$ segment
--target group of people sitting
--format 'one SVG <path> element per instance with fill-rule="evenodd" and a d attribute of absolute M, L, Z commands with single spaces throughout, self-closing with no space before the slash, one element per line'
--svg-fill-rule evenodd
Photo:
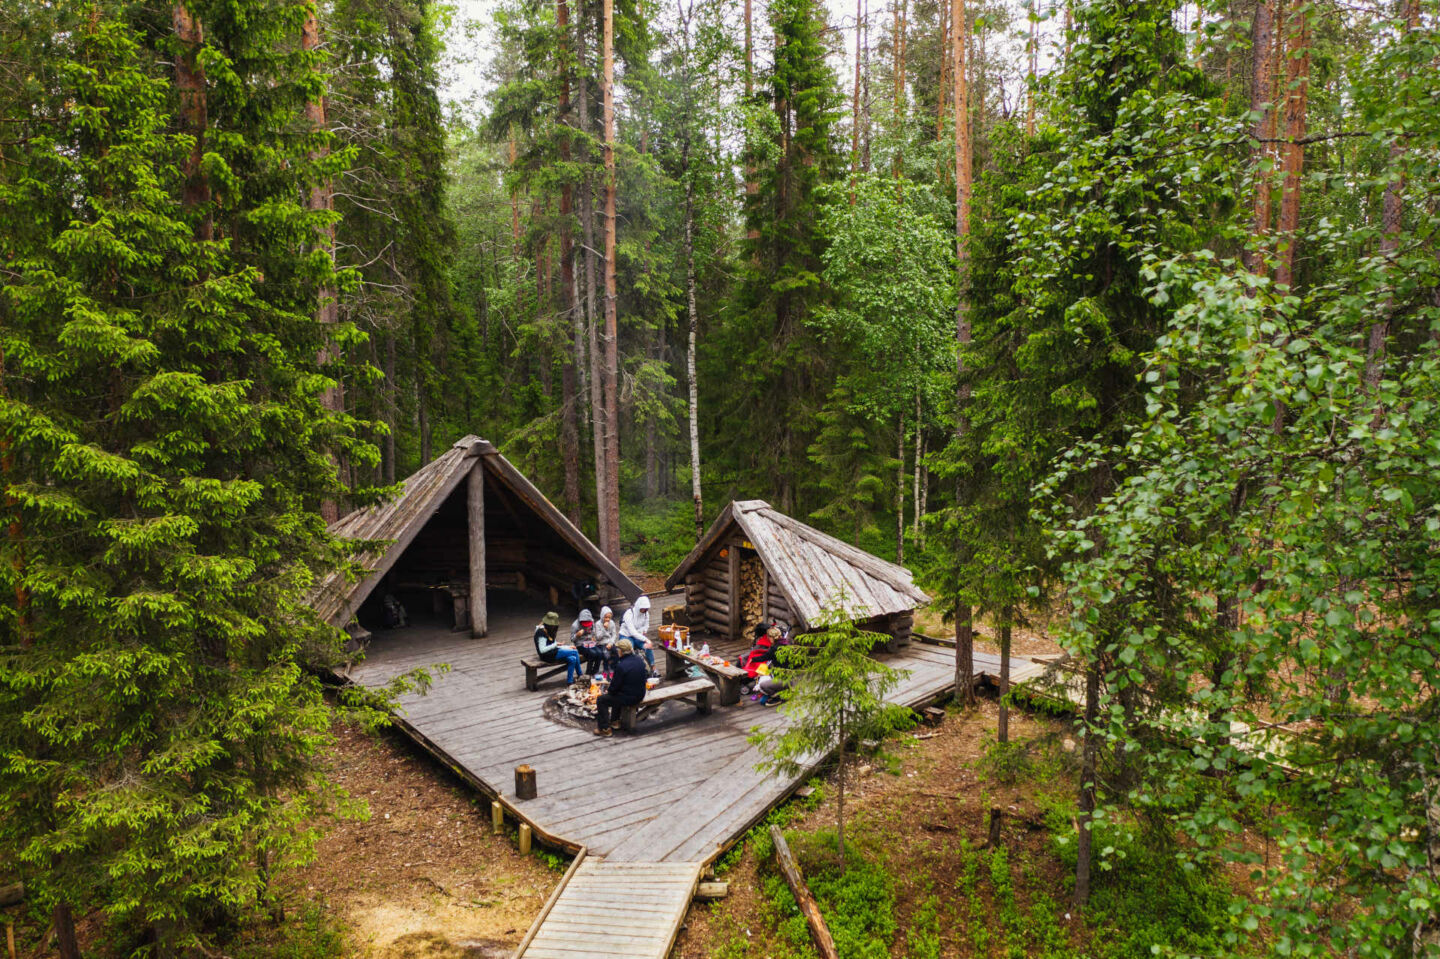
<path fill-rule="evenodd" d="M 752 700 L 768 706 L 776 705 L 787 687 L 770 674 L 779 650 L 793 641 L 793 632 L 786 632 L 778 622 L 773 621 L 767 624 L 763 621 L 754 627 L 751 647 L 736 663 L 747 672 L 748 681 L 742 688 L 742 692 L 752 695 Z"/>
<path fill-rule="evenodd" d="M 605 678 L 609 685 L 596 702 L 596 736 L 611 736 L 611 716 L 618 716 L 620 707 L 637 705 L 645 699 L 648 678 L 656 676 L 653 644 L 648 640 L 650 600 L 642 595 L 617 624 L 610 606 L 602 606 L 598 620 L 585 608 L 573 622 L 567 643 L 559 641 L 560 617 L 554 610 L 544 616 L 534 632 L 536 655 L 545 662 L 566 664 L 567 683 L 574 684 L 582 675 Z M 779 650 L 793 641 L 793 636 L 775 621 L 755 626 L 750 649 L 736 661 L 749 678 L 742 690 L 764 705 L 778 704 L 786 686 L 770 674 Z"/>
<path fill-rule="evenodd" d="M 654 650 L 648 638 L 650 606 L 649 598 L 642 595 L 617 624 L 610 606 L 602 606 L 598 621 L 588 609 L 583 609 L 572 624 L 568 642 L 562 643 L 558 636 L 560 620 L 555 610 L 547 613 L 535 630 L 534 641 L 537 656 L 544 662 L 565 663 L 567 667 L 567 683 L 574 683 L 583 673 L 588 676 L 604 675 L 606 679 L 612 679 L 618 662 L 621 657 L 620 641 L 628 641 L 630 652 L 642 654 L 648 666 L 648 675 L 654 675 Z"/>

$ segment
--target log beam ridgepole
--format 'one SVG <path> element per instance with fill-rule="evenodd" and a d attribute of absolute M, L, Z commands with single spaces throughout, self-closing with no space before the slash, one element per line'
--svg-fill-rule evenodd
<path fill-rule="evenodd" d="M 488 630 L 488 614 L 486 592 L 486 555 L 484 499 L 484 471 L 483 462 L 477 458 L 468 476 L 468 516 L 470 585 L 469 594 L 471 632 L 474 637 L 486 636 Z"/>

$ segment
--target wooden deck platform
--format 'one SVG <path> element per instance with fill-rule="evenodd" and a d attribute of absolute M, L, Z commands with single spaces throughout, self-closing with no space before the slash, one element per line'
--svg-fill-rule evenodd
<path fill-rule="evenodd" d="M 697 863 L 642 863 L 603 861 L 587 858 L 569 872 L 515 954 L 515 959 L 664 959 L 669 954 L 699 880 L 702 867 Z"/>
<path fill-rule="evenodd" d="M 492 606 L 489 635 L 478 640 L 436 624 L 376 633 L 364 662 L 352 668 L 350 678 L 364 684 L 379 684 L 406 670 L 441 662 L 451 665 L 425 696 L 405 696 L 398 718 L 403 729 L 475 787 L 500 800 L 511 816 L 530 825 L 541 842 L 573 851 L 583 847 L 610 863 L 710 863 L 802 782 L 803 777 L 789 779 L 756 771 L 758 752 L 745 741 L 753 726 L 771 728 L 784 720 L 781 712 L 746 699 L 705 716 L 681 708 L 641 722 L 636 735 L 601 739 L 582 729 L 545 718 L 542 704 L 563 687 L 563 676 L 541 684 L 539 692 L 526 691 L 520 659 L 533 652 L 532 633 L 545 608 Z M 953 651 L 917 642 L 877 658 L 910 672 L 891 697 L 894 702 L 918 707 L 948 692 L 953 683 Z M 524 762 L 536 769 L 538 797 L 521 801 L 514 796 L 514 767 Z M 975 672 L 998 672 L 998 658 L 976 653 Z M 657 598 L 651 619 L 658 625 L 662 608 L 680 600 L 677 596 Z M 715 650 L 733 658 L 736 649 Z"/>

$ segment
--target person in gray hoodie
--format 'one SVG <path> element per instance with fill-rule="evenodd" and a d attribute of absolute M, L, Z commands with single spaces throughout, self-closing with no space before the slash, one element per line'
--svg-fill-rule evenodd
<path fill-rule="evenodd" d="M 650 624 L 650 599 L 642 594 L 631 608 L 624 613 L 619 631 L 620 639 L 629 639 L 637 655 L 643 653 L 650 670 L 653 675 L 655 661 L 653 649 L 647 635 Z"/>

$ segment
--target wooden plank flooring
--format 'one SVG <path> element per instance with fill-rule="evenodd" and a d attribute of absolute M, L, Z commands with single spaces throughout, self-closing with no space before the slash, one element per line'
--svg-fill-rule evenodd
<path fill-rule="evenodd" d="M 569 873 L 562 888 L 516 955 L 516 959 L 664 959 L 669 954 L 701 875 L 701 863 L 662 863 L 610 862 L 587 858 Z"/>
<path fill-rule="evenodd" d="M 635 735 L 600 739 L 585 730 L 546 719 L 542 704 L 563 687 L 563 676 L 541 684 L 539 692 L 526 691 L 520 658 L 533 654 L 532 632 L 546 608 L 534 604 L 509 608 L 492 599 L 489 636 L 476 640 L 436 624 L 376 633 L 364 661 L 349 670 L 351 680 L 377 686 L 406 671 L 443 662 L 450 665 L 425 696 L 406 695 L 399 710 L 411 734 L 504 804 L 511 815 L 530 824 L 540 840 L 575 849 L 584 846 L 610 868 L 625 862 L 705 864 L 713 860 L 806 777 L 784 778 L 756 771 L 758 752 L 745 741 L 753 727 L 772 728 L 784 721 L 782 713 L 748 700 L 703 716 L 684 706 L 668 707 L 657 716 L 641 722 Z M 922 705 L 947 691 L 953 682 L 953 651 L 916 642 L 878 658 L 909 673 L 890 698 L 904 705 Z M 524 762 L 536 769 L 538 797 L 521 801 L 514 796 L 514 767 Z M 999 658 L 976 652 L 975 672 L 998 673 Z M 651 619 L 658 625 L 663 607 L 683 602 L 681 594 L 656 599 Z M 733 658 L 745 644 L 712 643 L 712 651 Z M 664 670 L 663 652 L 657 651 L 657 668 Z"/>

